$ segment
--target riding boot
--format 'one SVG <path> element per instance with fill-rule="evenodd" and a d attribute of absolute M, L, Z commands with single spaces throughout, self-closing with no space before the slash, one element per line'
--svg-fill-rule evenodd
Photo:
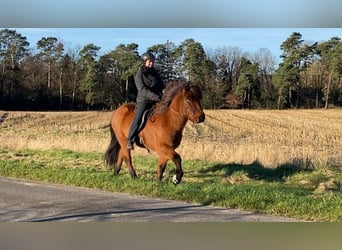
<path fill-rule="evenodd" d="M 132 148 L 133 150 L 133 145 L 138 134 L 141 129 L 140 127 L 142 120 L 143 113 L 148 109 L 152 107 L 153 103 L 149 102 L 140 102 L 136 104 L 136 106 L 135 115 L 132 122 L 128 136 L 127 149 L 131 150 Z"/>

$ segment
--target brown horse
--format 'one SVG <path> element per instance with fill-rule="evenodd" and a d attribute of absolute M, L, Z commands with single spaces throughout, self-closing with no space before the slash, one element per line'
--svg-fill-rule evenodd
<path fill-rule="evenodd" d="M 205 119 L 205 115 L 201 106 L 202 93 L 200 88 L 187 82 L 169 82 L 165 88 L 162 100 L 156 106 L 153 114 L 148 120 L 144 128 L 140 131 L 139 136 L 138 146 L 144 147 L 157 153 L 158 157 L 157 174 L 157 180 L 162 180 L 163 174 L 169 159 L 175 163 L 176 168 L 176 172 L 172 180 L 174 184 L 180 184 L 183 174 L 181 163 L 181 156 L 174 150 L 180 145 L 182 137 L 182 132 L 188 120 L 190 120 L 195 123 L 202 123 Z M 133 119 L 135 106 L 134 104 L 124 104 L 114 111 L 111 121 L 110 132 L 111 130 L 111 142 L 105 154 L 105 159 L 108 166 L 114 167 L 114 174 L 118 174 L 124 160 L 132 178 L 138 177 L 137 176 L 132 164 L 131 151 L 127 149 L 127 137 L 131 123 Z"/>

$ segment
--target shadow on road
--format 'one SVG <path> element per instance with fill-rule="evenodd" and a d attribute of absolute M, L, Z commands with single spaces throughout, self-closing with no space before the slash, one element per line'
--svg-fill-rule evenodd
<path fill-rule="evenodd" d="M 189 205 L 187 206 L 178 206 L 174 207 L 158 208 L 137 209 L 127 210 L 122 210 L 110 211 L 94 213 L 84 213 L 78 214 L 64 215 L 45 218 L 39 219 L 29 220 L 29 222 L 48 222 L 64 220 L 70 219 L 81 218 L 89 217 L 102 216 L 110 216 L 116 214 L 142 213 L 151 212 L 165 213 L 174 212 L 178 212 L 190 209 L 201 207 L 205 207 L 205 205 Z"/>

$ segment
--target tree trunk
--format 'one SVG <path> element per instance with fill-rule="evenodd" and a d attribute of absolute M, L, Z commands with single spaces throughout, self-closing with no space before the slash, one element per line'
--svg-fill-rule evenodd
<path fill-rule="evenodd" d="M 248 87 L 247 94 L 248 109 L 252 108 L 251 107 L 251 87 Z"/>
<path fill-rule="evenodd" d="M 331 70 L 331 73 L 330 73 L 328 82 L 326 91 L 325 96 L 325 109 L 328 109 L 329 101 L 330 91 L 331 81 L 332 83 L 333 70 Z"/>
<path fill-rule="evenodd" d="M 315 104 L 316 108 L 319 108 L 319 91 L 317 88 L 316 93 L 316 100 Z"/>
<path fill-rule="evenodd" d="M 281 94 L 279 94 L 277 103 L 278 109 L 279 110 L 280 110 L 281 96 Z"/>
<path fill-rule="evenodd" d="M 72 98 L 71 109 L 74 109 L 75 105 L 75 103 L 76 89 L 78 76 L 77 71 L 77 69 L 75 69 L 73 83 L 72 94 Z"/>
<path fill-rule="evenodd" d="M 71 105 L 71 109 L 74 109 L 75 103 L 76 88 L 76 87 L 74 84 L 72 91 L 72 96 Z"/>
<path fill-rule="evenodd" d="M 48 79 L 47 86 L 49 90 L 51 87 L 51 62 L 49 62 L 48 65 L 48 77 L 47 81 Z"/>
<path fill-rule="evenodd" d="M 59 77 L 59 107 L 61 110 L 63 103 L 63 89 L 62 80 L 63 72 L 61 69 Z"/>
<path fill-rule="evenodd" d="M 296 88 L 296 108 L 298 109 L 300 107 L 301 101 L 301 86 L 298 84 Z"/>
<path fill-rule="evenodd" d="M 293 107 L 292 102 L 292 90 L 290 86 L 289 88 L 289 94 L 288 92 L 289 96 L 288 98 L 289 100 L 289 104 L 291 109 Z"/>

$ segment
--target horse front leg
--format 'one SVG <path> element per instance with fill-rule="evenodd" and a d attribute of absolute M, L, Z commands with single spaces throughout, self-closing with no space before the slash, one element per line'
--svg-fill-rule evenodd
<path fill-rule="evenodd" d="M 168 160 L 167 158 L 163 157 L 159 157 L 158 161 L 157 172 L 157 180 L 161 181 L 162 180 L 164 171 L 165 171 Z"/>
<path fill-rule="evenodd" d="M 175 152 L 173 152 L 172 162 L 173 161 L 175 163 L 176 167 L 176 174 L 173 176 L 172 181 L 175 185 L 177 185 L 181 182 L 183 174 L 184 174 L 182 169 L 181 162 L 181 158 L 179 154 Z"/>

